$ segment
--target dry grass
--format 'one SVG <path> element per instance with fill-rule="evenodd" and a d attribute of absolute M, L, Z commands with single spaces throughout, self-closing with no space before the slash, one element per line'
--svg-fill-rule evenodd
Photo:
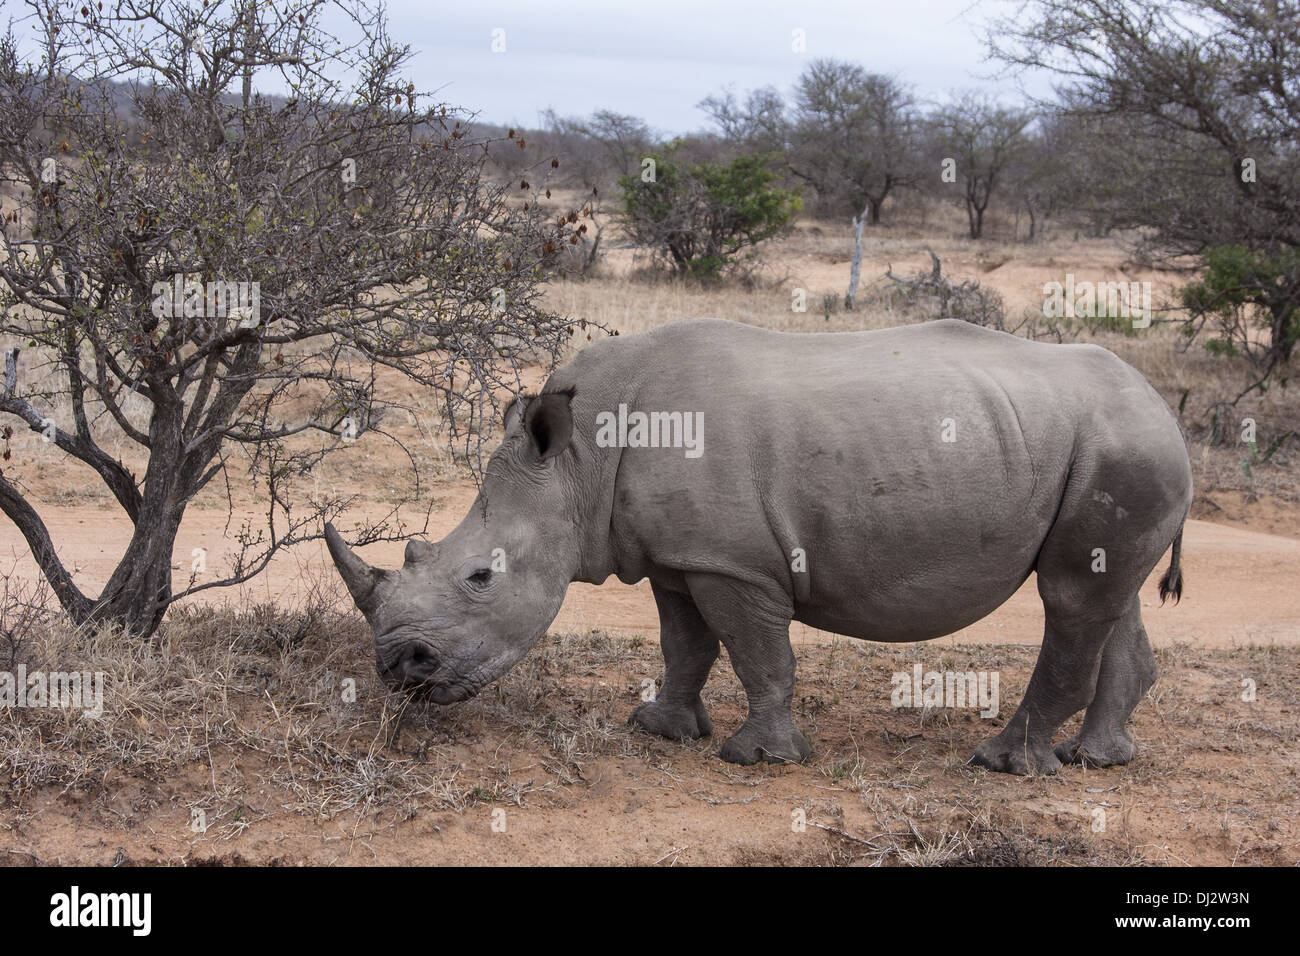
<path fill-rule="evenodd" d="M 806 767 L 733 767 L 717 761 L 714 741 L 671 742 L 633 731 L 624 724 L 646 677 L 662 680 L 662 661 L 655 643 L 596 632 L 548 636 L 516 669 L 472 702 L 444 709 L 387 692 L 377 684 L 363 622 L 319 593 L 298 608 L 199 609 L 173 615 L 156 639 L 141 646 L 109 631 L 78 633 L 55 619 L 36 624 L 15 654 L 28 668 L 102 670 L 108 677 L 104 716 L 97 721 L 60 709 L 0 709 L 0 830 L 6 843 L 42 857 L 40 836 L 61 813 L 123 849 L 124 860 L 157 859 L 140 841 L 144 827 L 158 847 L 160 825 L 180 830 L 197 818 L 207 827 L 200 846 L 163 859 L 258 862 L 257 834 L 320 827 L 333 819 L 405 845 L 445 812 L 465 819 L 479 806 L 555 814 L 559 820 L 619 819 L 627 791 L 684 820 L 716 812 L 712 826 L 734 838 L 728 851 L 681 850 L 663 862 L 785 862 L 884 865 L 1168 863 L 1197 859 L 1253 863 L 1295 862 L 1300 768 L 1288 759 L 1300 736 L 1300 651 L 1273 647 L 1214 652 L 1178 646 L 1161 652 L 1163 677 L 1138 710 L 1135 731 L 1143 750 L 1132 766 L 1104 771 L 1067 770 L 1052 778 L 1019 779 L 973 771 L 963 764 L 973 746 L 1003 723 L 1024 691 L 1037 649 L 1023 646 L 866 645 L 843 640 L 801 649 L 795 715 L 815 746 Z M 916 662 L 928 668 L 1000 672 L 1002 713 L 990 722 L 967 710 L 893 710 L 889 677 Z M 737 726 L 745 713 L 744 693 L 724 658 L 704 694 L 721 736 Z M 566 844 L 569 860 L 618 859 L 635 847 L 599 847 L 599 828 L 585 845 Z M 806 834 L 764 838 L 754 820 L 789 819 L 802 809 Z M 1103 834 L 1089 827 L 1093 807 L 1106 806 L 1111 824 Z M 1258 682 L 1258 702 L 1238 700 L 1243 674 Z M 347 679 L 356 681 L 354 704 L 340 692 Z"/>
<path fill-rule="evenodd" d="M 519 803 L 534 787 L 497 779 L 498 767 L 470 780 L 440 757 L 438 743 L 473 733 L 474 723 L 490 713 L 538 739 L 549 768 L 564 782 L 575 780 L 584 759 L 611 739 L 611 700 L 587 694 L 582 716 L 569 721 L 536 712 L 547 692 L 536 679 L 556 667 L 570 643 L 562 638 L 528 661 L 467 712 L 449 711 L 388 691 L 378 681 L 369 651 L 370 631 L 355 613 L 342 612 L 340 594 L 313 590 L 294 606 L 253 605 L 239 610 L 207 606 L 175 610 L 153 640 L 141 644 L 111 629 L 81 630 L 55 615 L 35 622 L 6 648 L 10 670 L 102 672 L 107 676 L 103 716 L 95 720 L 69 708 L 0 708 L 0 783 L 7 809 L 21 815 L 29 799 L 53 788 L 60 794 L 97 792 L 123 777 L 162 781 L 197 770 L 211 784 L 186 805 L 206 812 L 209 825 L 228 826 L 240 816 L 239 789 L 219 774 L 216 766 L 261 759 L 269 769 L 268 781 L 284 789 L 283 806 L 295 812 L 327 818 L 348 810 L 407 804 L 458 810 L 478 802 Z M 601 641 L 590 641 L 579 667 L 603 660 Z"/>

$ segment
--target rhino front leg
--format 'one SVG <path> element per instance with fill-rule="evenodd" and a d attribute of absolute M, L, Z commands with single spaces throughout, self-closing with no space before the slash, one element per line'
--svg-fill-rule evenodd
<path fill-rule="evenodd" d="M 720 651 L 718 637 L 712 633 L 689 596 L 651 584 L 660 615 L 661 631 L 660 641 L 665 661 L 665 680 L 655 699 L 638 707 L 629 718 L 629 724 L 671 739 L 693 739 L 712 734 L 712 723 L 699 694 Z"/>
<path fill-rule="evenodd" d="M 777 597 L 753 585 L 714 575 L 687 575 L 688 584 L 701 614 L 724 644 L 747 695 L 749 714 L 739 730 L 723 744 L 719 755 L 728 762 L 747 765 L 764 760 L 770 762 L 802 762 L 812 749 L 792 717 L 796 662 L 789 640 L 790 607 L 783 596 Z"/>

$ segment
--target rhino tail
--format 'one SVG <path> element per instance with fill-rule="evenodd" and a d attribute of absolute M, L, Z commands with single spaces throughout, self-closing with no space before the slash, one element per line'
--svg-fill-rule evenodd
<path fill-rule="evenodd" d="M 1159 582 L 1159 592 L 1162 606 L 1171 594 L 1176 604 L 1180 602 L 1183 588 L 1183 577 L 1180 565 L 1182 539 L 1184 526 L 1182 524 L 1173 540 L 1170 566 Z"/>

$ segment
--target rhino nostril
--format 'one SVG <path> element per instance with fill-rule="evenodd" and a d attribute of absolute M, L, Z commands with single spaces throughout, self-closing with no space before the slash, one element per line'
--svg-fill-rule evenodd
<path fill-rule="evenodd" d="M 416 676 L 416 672 L 421 672 L 425 674 L 437 669 L 438 661 L 431 651 L 422 644 L 412 644 L 405 652 L 400 663 L 401 668 L 409 676 Z"/>

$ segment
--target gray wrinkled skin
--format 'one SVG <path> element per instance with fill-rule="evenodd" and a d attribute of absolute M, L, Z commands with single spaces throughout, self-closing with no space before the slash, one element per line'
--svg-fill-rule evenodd
<path fill-rule="evenodd" d="M 990 769 L 1021 774 L 1051 772 L 1068 760 L 1103 766 L 1129 762 L 1136 748 L 1124 725 L 1157 673 L 1140 614 L 1139 588 L 1181 530 L 1193 494 L 1189 459 L 1175 417 L 1141 375 L 1102 347 L 1035 343 L 950 320 L 875 332 L 787 335 L 720 320 L 696 320 L 596 342 L 551 377 L 539 397 L 514 403 L 476 504 L 452 533 L 435 545 L 411 541 L 401 571 L 372 570 L 328 527 L 330 549 L 355 599 L 374 629 L 379 672 L 393 684 L 422 685 L 442 704 L 465 699 L 505 672 L 539 639 L 558 612 L 570 581 L 650 580 L 660 613 L 666 679 L 656 699 L 632 713 L 633 724 L 671 738 L 697 738 L 713 730 L 699 693 L 723 643 L 748 696 L 749 716 L 721 748 L 722 758 L 737 763 L 804 759 L 811 749 L 791 715 L 796 663 L 787 634 L 791 620 L 868 641 L 907 642 L 937 638 L 970 625 L 1000 606 L 1036 570 L 1045 612 L 1044 642 L 1024 700 L 1001 732 L 980 744 L 970 761 Z M 679 448 L 598 448 L 595 417 L 622 404 L 633 410 L 703 412 L 704 454 L 690 459 Z M 1054 731 L 1086 706 L 1081 733 L 1053 748 Z M 1161 591 L 1181 592 L 1176 553 Z M 806 554 L 806 571 L 791 570 L 795 548 Z M 1104 549 L 1105 572 L 1093 571 L 1098 549 Z M 497 548 L 505 570 L 490 570 Z M 948 423 L 956 441 L 940 440 Z"/>

